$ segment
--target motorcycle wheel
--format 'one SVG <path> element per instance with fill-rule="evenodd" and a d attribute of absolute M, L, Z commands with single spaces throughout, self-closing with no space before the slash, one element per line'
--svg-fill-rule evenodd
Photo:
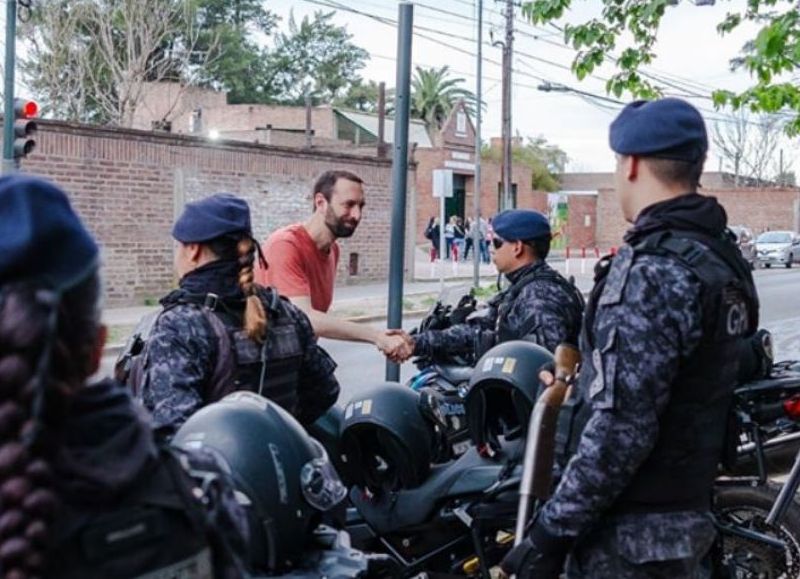
<path fill-rule="evenodd" d="M 773 485 L 755 487 L 718 487 L 715 491 L 715 514 L 721 520 L 777 538 L 786 544 L 786 548 L 782 553 L 755 540 L 734 536 L 726 535 L 722 537 L 723 560 L 733 573 L 732 579 L 792 579 L 800 577 L 800 506 L 793 501 L 779 525 L 767 525 L 765 520 L 778 494 L 778 488 Z"/>

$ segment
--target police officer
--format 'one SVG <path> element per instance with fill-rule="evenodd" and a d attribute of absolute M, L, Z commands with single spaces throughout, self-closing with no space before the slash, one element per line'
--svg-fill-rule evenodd
<path fill-rule="evenodd" d="M 684 100 L 635 101 L 624 108 L 610 127 L 610 145 L 616 156 L 615 186 L 625 219 L 633 224 L 615 258 L 601 262 L 587 309 L 581 343 L 583 363 L 576 389 L 581 401 L 573 442 L 574 452 L 552 497 L 540 510 L 525 541 L 504 560 L 503 569 L 520 577 L 557 578 L 567 557 L 567 576 L 600 578 L 701 577 L 716 532 L 709 514 L 712 486 L 724 444 L 726 420 L 738 371 L 737 344 L 757 328 L 758 305 L 751 274 L 726 232 L 726 213 L 716 199 L 696 193 L 708 146 L 706 129 L 700 113 Z"/>
<path fill-rule="evenodd" d="M 179 288 L 160 300 L 163 308 L 154 323 L 141 353 L 130 372 L 129 380 L 152 415 L 155 426 L 162 435 L 169 436 L 195 411 L 235 390 L 251 390 L 273 400 L 290 412 L 303 424 L 312 423 L 335 403 L 340 388 L 334 375 L 335 363 L 318 345 L 307 316 L 272 289 L 259 286 L 253 282 L 253 266 L 258 246 L 252 238 L 249 207 L 244 200 L 229 194 L 218 194 L 187 205 L 172 229 L 177 242 L 175 264 L 180 279 Z"/>
<path fill-rule="evenodd" d="M 414 356 L 429 356 L 440 354 L 473 354 L 477 357 L 496 344 L 515 339 L 529 339 L 553 352 L 560 342 L 577 343 L 583 309 L 583 297 L 575 287 L 545 262 L 551 243 L 551 230 L 547 218 L 537 211 L 517 209 L 500 212 L 492 221 L 494 232 L 494 262 L 500 272 L 505 274 L 510 283 L 509 287 L 492 298 L 488 303 L 489 311 L 487 316 L 442 330 L 427 330 L 411 337 Z"/>
<path fill-rule="evenodd" d="M 229 547 L 238 546 L 240 555 L 245 552 L 246 522 L 228 481 L 208 456 L 173 453 L 159 447 L 125 386 L 107 379 L 89 386 L 85 381 L 98 370 L 106 335 L 99 308 L 98 248 L 70 206 L 65 194 L 49 182 L 29 176 L 0 177 L 0 337 L 0 575 L 5 579 L 35 577 L 70 579 L 90 577 L 183 577 L 194 579 L 240 576 Z M 202 493 L 183 465 L 213 481 Z M 211 510 L 207 512 L 195 498 L 202 496 Z"/>

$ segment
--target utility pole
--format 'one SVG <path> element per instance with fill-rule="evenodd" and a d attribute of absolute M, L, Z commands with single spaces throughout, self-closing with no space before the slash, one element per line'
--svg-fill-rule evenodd
<path fill-rule="evenodd" d="M 475 161 L 473 202 L 474 216 L 472 229 L 473 239 L 473 286 L 477 289 L 480 284 L 480 264 L 482 257 L 480 249 L 481 238 L 480 227 L 481 211 L 480 207 L 481 195 L 481 132 L 482 110 L 482 31 L 483 25 L 482 12 L 483 0 L 476 0 L 477 42 L 476 83 L 476 98 L 477 102 L 476 111 L 475 136 Z"/>
<path fill-rule="evenodd" d="M 413 3 L 403 2 L 398 5 L 398 21 L 395 114 L 392 165 L 392 189 L 393 195 L 389 273 L 389 289 L 387 319 L 387 327 L 393 329 L 402 329 L 403 272 L 406 225 L 406 213 L 409 117 L 410 109 L 410 88 L 413 23 Z M 386 380 L 398 382 L 400 375 L 400 365 L 387 360 L 386 369 Z"/>
<path fill-rule="evenodd" d="M 15 114 L 14 89 L 15 81 L 15 52 L 17 5 L 17 0 L 7 0 L 5 43 L 6 50 L 5 57 L 3 145 L 2 173 L 7 174 L 16 170 L 16 164 L 14 154 L 14 146 L 15 134 L 14 130 Z"/>
<path fill-rule="evenodd" d="M 506 26 L 505 41 L 503 42 L 502 75 L 502 125 L 503 159 L 502 181 L 503 185 L 503 201 L 501 209 L 512 209 L 512 147 L 511 143 L 512 135 L 512 100 L 511 96 L 512 82 L 513 29 L 514 11 L 513 0 L 506 0 L 506 8 L 505 12 Z"/>

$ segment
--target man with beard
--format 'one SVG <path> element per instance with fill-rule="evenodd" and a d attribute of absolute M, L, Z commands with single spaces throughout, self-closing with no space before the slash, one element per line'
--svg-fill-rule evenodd
<path fill-rule="evenodd" d="M 262 247 L 268 266 L 257 273 L 257 281 L 263 285 L 276 288 L 280 294 L 287 297 L 308 315 L 317 336 L 333 339 L 374 343 L 388 357 L 395 359 L 404 347 L 404 335 L 393 335 L 366 325 L 345 321 L 327 313 L 331 305 L 340 250 L 337 239 L 352 236 L 361 220 L 365 203 L 362 178 L 346 170 L 331 170 L 324 173 L 317 179 L 313 191 L 314 212 L 308 220 L 279 229 L 272 233 Z"/>

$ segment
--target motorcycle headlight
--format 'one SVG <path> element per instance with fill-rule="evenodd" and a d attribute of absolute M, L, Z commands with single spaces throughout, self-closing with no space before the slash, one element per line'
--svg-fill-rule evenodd
<path fill-rule="evenodd" d="M 321 511 L 327 511 L 339 504 L 347 496 L 347 489 L 342 482 L 321 444 L 313 439 L 313 443 L 321 455 L 308 462 L 302 467 L 300 475 L 301 488 L 306 501 L 313 507 Z"/>

